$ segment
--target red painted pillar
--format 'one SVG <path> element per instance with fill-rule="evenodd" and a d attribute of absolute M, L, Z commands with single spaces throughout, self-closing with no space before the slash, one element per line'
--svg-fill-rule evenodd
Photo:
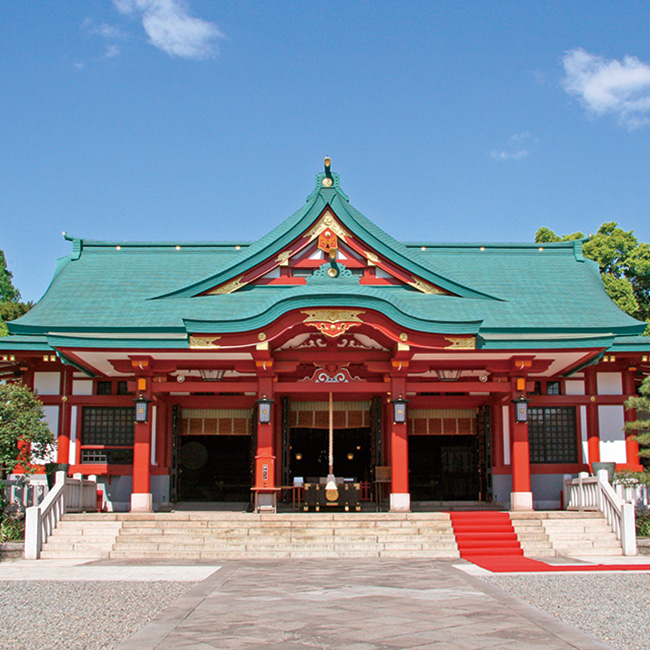
<path fill-rule="evenodd" d="M 253 489 L 255 493 L 256 510 L 264 510 L 275 511 L 276 504 L 275 467 L 275 447 L 274 424 L 278 411 L 277 404 L 272 404 L 271 409 L 271 421 L 267 423 L 259 423 L 259 408 L 256 415 L 258 419 L 257 428 L 257 448 L 255 452 L 255 484 Z M 273 377 L 258 377 L 258 399 L 273 399 Z"/>
<path fill-rule="evenodd" d="M 588 459 L 589 463 L 600 462 L 600 446 L 599 425 L 598 406 L 596 402 L 597 388 L 597 380 L 595 367 L 591 366 L 585 369 L 585 389 L 586 395 L 590 397 L 590 401 L 587 405 L 586 409 L 587 421 Z"/>
<path fill-rule="evenodd" d="M 637 441 L 632 439 L 636 435 L 636 431 L 626 431 L 626 464 L 628 469 L 635 471 L 642 471 L 643 468 L 639 460 L 639 447 Z M 636 395 L 636 387 L 634 371 L 630 370 L 623 371 L 623 392 L 628 398 Z M 637 420 L 637 414 L 636 409 L 625 409 L 624 418 L 625 423 Z"/>
<path fill-rule="evenodd" d="M 135 423 L 134 447 L 133 452 L 133 489 L 131 497 L 131 512 L 151 512 L 153 508 L 153 503 L 151 491 L 151 449 L 152 415 L 151 404 L 149 404 L 149 416 L 146 423 Z M 152 396 L 150 378 L 140 377 L 137 380 L 137 393 L 150 400 Z"/>
<path fill-rule="evenodd" d="M 410 499 L 408 473 L 408 446 L 407 423 L 394 423 L 393 411 L 391 407 L 390 417 L 391 431 L 390 457 L 391 461 L 391 482 L 390 511 L 395 512 L 410 512 Z M 406 398 L 406 379 L 402 377 L 393 377 L 391 381 L 391 394 L 393 400 L 401 397 Z"/>
<path fill-rule="evenodd" d="M 72 369 L 67 369 L 62 373 L 61 384 L 61 405 L 59 430 L 57 440 L 57 462 L 63 464 L 69 463 L 70 444 L 71 434 L 71 407 L 69 403 L 69 397 L 72 392 Z"/>
<path fill-rule="evenodd" d="M 511 402 L 510 414 L 511 434 L 511 463 L 512 479 L 511 510 L 533 510 L 533 505 L 530 477 L 529 435 L 527 422 L 516 422 L 515 411 L 516 405 Z M 525 392 L 525 378 L 513 378 L 512 383 L 511 397 L 513 401 L 520 397 Z"/>

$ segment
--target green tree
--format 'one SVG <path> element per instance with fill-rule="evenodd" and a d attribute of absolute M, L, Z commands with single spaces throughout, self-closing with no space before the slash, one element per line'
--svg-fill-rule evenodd
<path fill-rule="evenodd" d="M 33 304 L 21 302 L 21 296 L 19 291 L 14 286 L 12 281 L 13 275 L 7 268 L 6 261 L 3 251 L 0 249 L 0 337 L 8 335 L 7 321 L 13 320 L 19 317 L 28 311 Z"/>
<path fill-rule="evenodd" d="M 605 288 L 608 294 L 621 309 L 636 318 L 650 322 L 650 246 L 637 240 L 632 231 L 623 231 L 616 222 L 608 222 L 601 225 L 597 233 L 584 242 L 583 249 L 584 255 L 598 263 Z M 537 231 L 535 239 L 536 243 L 567 241 L 585 238 L 582 232 L 561 236 L 543 226 Z M 650 326 L 645 333 L 650 331 Z"/>
<path fill-rule="evenodd" d="M 626 409 L 636 409 L 637 418 L 635 421 L 627 422 L 624 427 L 627 432 L 636 432 L 637 435 L 633 438 L 639 443 L 639 455 L 641 459 L 650 459 L 650 376 L 646 376 L 639 389 L 639 395 L 628 398 L 625 403 Z M 649 461 L 645 460 L 644 465 L 650 465 Z"/>
<path fill-rule="evenodd" d="M 21 297 L 19 292 L 13 285 L 12 281 L 13 275 L 7 268 L 4 252 L 0 250 L 0 303 L 11 302 L 19 302 Z"/>
<path fill-rule="evenodd" d="M 43 405 L 29 388 L 21 384 L 15 383 L 1 383 L 0 388 L 0 478 L 9 473 L 19 464 L 25 471 L 30 472 L 32 463 L 39 459 L 43 459 L 52 450 L 53 436 L 43 418 Z"/>

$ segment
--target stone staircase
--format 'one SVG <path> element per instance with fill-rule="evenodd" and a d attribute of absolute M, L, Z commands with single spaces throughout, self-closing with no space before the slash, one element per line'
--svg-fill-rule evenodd
<path fill-rule="evenodd" d="M 66 514 L 44 546 L 41 555 L 43 559 L 67 558 L 212 560 L 265 558 L 384 557 L 459 558 L 459 554 L 451 527 L 449 515 L 445 513 L 359 513 L 259 514 L 216 512 L 178 512 L 147 514 Z"/>
<path fill-rule="evenodd" d="M 533 512 L 510 513 L 511 520 L 525 556 L 542 558 L 561 555 L 572 556 L 619 556 L 623 554 L 621 544 L 601 513 L 597 512 L 551 511 L 546 512 L 537 511 Z"/>
<path fill-rule="evenodd" d="M 460 558 L 449 514 L 441 512 L 397 513 L 311 513 L 261 514 L 230 512 L 188 512 L 140 514 L 132 513 L 66 514 L 44 546 L 41 555 L 43 559 L 75 558 L 80 559 L 143 559 L 210 560 L 263 558 L 362 557 Z M 517 537 L 527 557 L 622 555 L 621 545 L 600 513 L 551 511 L 541 512 L 509 513 Z"/>

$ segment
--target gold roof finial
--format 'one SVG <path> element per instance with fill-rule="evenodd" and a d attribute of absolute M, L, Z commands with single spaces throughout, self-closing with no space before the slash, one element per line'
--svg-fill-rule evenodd
<path fill-rule="evenodd" d="M 333 178 L 332 174 L 330 170 L 331 164 L 331 160 L 329 156 L 326 156 L 324 160 L 324 178 L 322 179 L 322 183 L 323 187 L 331 187 L 333 184 Z"/>

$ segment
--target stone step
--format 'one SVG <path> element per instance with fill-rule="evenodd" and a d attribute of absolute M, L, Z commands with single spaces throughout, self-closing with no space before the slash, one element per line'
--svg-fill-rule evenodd
<path fill-rule="evenodd" d="M 98 559 L 108 559 L 110 551 L 96 552 L 72 550 L 51 550 L 44 548 L 41 552 L 40 559 L 87 559 L 91 560 Z"/>
<path fill-rule="evenodd" d="M 308 557 L 460 557 L 448 513 L 299 513 L 261 514 L 237 512 L 192 512 L 162 513 L 119 513 L 66 515 L 45 546 L 42 557 L 89 557 L 177 559 L 202 559 Z M 559 554 L 621 555 L 620 544 L 600 513 L 563 512 L 513 513 L 511 520 L 524 553 L 531 557 L 550 557 Z"/>
<path fill-rule="evenodd" d="M 538 541 L 548 541 L 549 539 L 548 535 L 542 532 L 536 532 L 532 533 L 524 532 L 517 531 L 517 537 L 521 544 L 526 543 Z"/>
<path fill-rule="evenodd" d="M 596 548 L 556 548 L 559 555 L 579 556 L 619 556 L 623 555 L 622 549 L 620 547 Z"/>
<path fill-rule="evenodd" d="M 524 554 L 526 557 L 535 558 L 553 557 L 557 557 L 557 553 L 555 549 L 551 548 L 535 548 L 528 551 L 524 548 Z"/>

